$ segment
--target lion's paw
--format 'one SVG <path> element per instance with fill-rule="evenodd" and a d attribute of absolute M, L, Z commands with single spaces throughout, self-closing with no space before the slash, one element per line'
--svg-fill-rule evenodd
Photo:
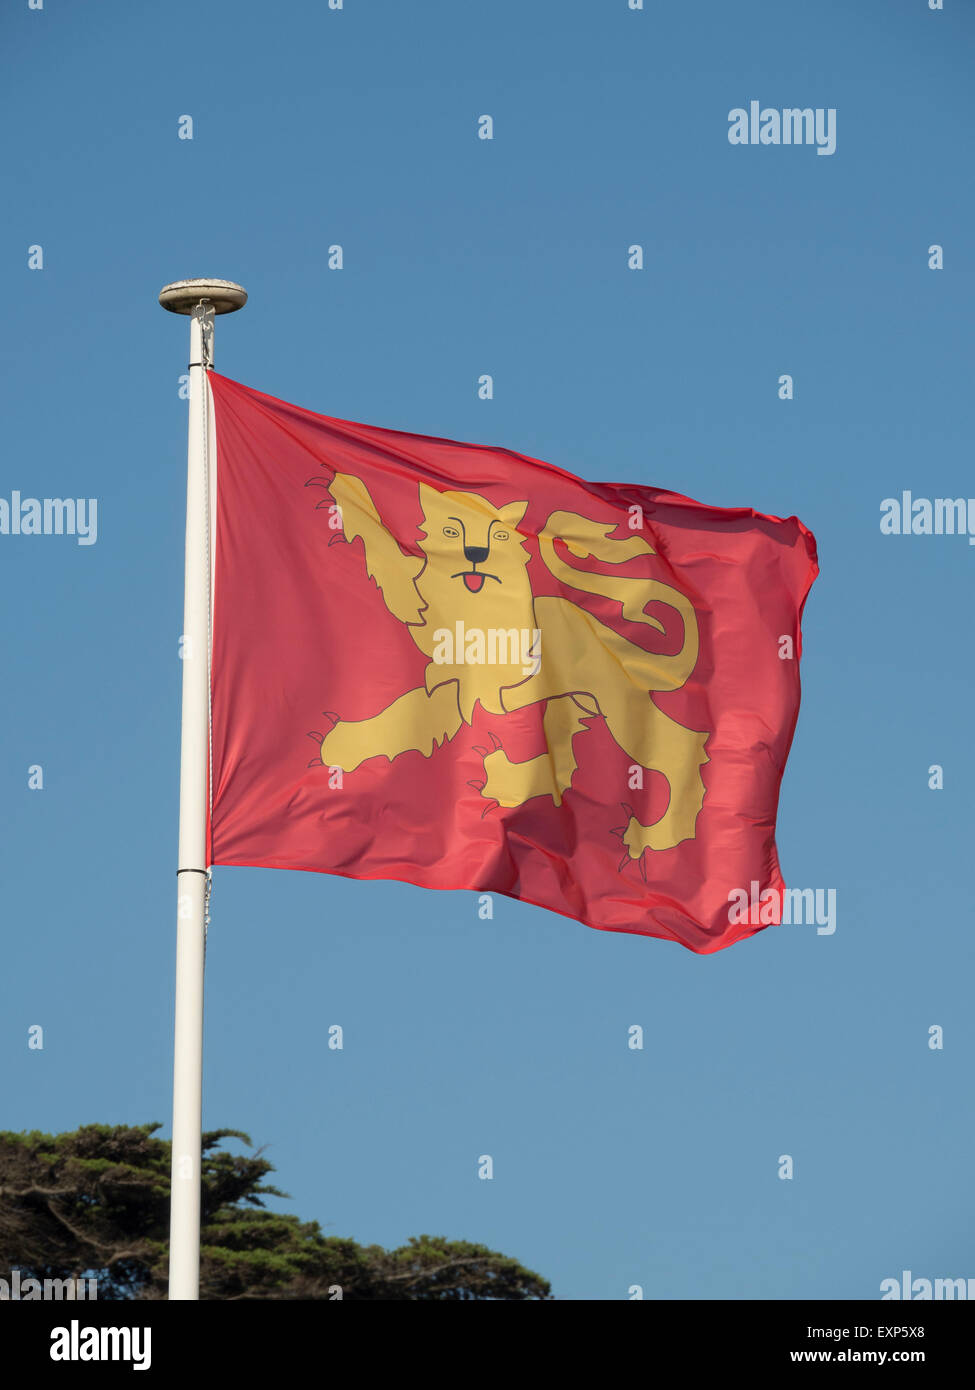
<path fill-rule="evenodd" d="M 624 806 L 624 810 L 629 814 L 628 824 L 621 831 L 617 831 L 627 849 L 629 860 L 641 861 L 641 872 L 643 868 L 643 856 L 647 850 L 662 851 L 674 848 L 680 841 L 681 837 L 675 838 L 675 828 L 673 822 L 665 816 L 655 823 L 648 826 L 642 824 L 629 806 Z"/>
<path fill-rule="evenodd" d="M 510 762 L 503 750 L 499 746 L 484 758 L 484 769 L 486 780 L 481 790 L 481 797 L 495 801 L 505 807 L 515 807 L 521 804 L 525 798 L 523 782 L 523 772 L 518 764 Z"/>
<path fill-rule="evenodd" d="M 355 748 L 355 726 L 340 720 L 338 716 L 330 712 L 325 712 L 327 717 L 331 722 L 331 727 L 321 740 L 320 756 L 323 765 L 340 769 L 345 772 L 351 772 L 362 760 L 361 752 Z"/>
<path fill-rule="evenodd" d="M 647 849 L 652 847 L 649 828 L 642 825 L 634 815 L 629 820 L 623 832 L 622 839 L 624 844 L 627 848 L 630 860 L 639 860 Z"/>

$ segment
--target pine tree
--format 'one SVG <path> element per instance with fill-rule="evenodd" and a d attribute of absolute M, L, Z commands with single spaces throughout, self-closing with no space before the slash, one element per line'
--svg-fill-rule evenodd
<path fill-rule="evenodd" d="M 232 1137 L 252 1147 L 247 1134 L 224 1128 L 204 1134 L 201 1219 L 201 1299 L 534 1300 L 550 1298 L 549 1283 L 511 1258 L 480 1245 L 422 1234 L 393 1251 L 323 1234 L 318 1223 L 268 1209 L 265 1198 L 286 1199 L 287 1195 L 264 1181 L 274 1168 L 261 1154 L 235 1155 L 221 1146 Z M 160 1299 L 166 1297 L 171 1143 L 155 1136 L 158 1123 L 132 1127 L 91 1125 L 62 1134 L 0 1132 L 0 1277 L 19 1267 L 22 1279 L 97 1278 L 99 1299 Z"/>

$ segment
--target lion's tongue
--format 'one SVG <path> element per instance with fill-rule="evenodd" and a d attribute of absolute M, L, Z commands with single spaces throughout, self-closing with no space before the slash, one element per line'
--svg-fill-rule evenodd
<path fill-rule="evenodd" d="M 463 576 L 465 584 L 470 591 L 474 592 L 478 592 L 483 585 L 484 579 L 484 575 L 479 573 L 465 573 Z"/>

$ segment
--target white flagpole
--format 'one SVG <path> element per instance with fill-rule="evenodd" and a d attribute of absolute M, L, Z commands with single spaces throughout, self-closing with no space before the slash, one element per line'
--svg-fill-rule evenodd
<path fill-rule="evenodd" d="M 197 1300 L 199 1295 L 202 1099 L 203 994 L 207 873 L 206 832 L 209 760 L 210 622 L 211 541 L 209 437 L 211 433 L 212 405 L 206 373 L 213 364 L 213 317 L 243 307 L 248 295 L 238 284 L 219 280 L 185 280 L 165 286 L 158 298 L 163 308 L 191 317 L 189 376 L 190 380 L 184 601 L 178 867 L 173 1122 L 169 1284 L 169 1300 Z"/>

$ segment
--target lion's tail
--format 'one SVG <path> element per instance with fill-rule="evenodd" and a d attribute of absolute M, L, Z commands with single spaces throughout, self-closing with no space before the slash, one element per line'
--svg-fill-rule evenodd
<path fill-rule="evenodd" d="M 620 601 L 624 619 L 648 625 L 664 633 L 665 625 L 645 611 L 645 605 L 655 600 L 668 604 L 680 614 L 685 629 L 681 650 L 671 657 L 659 656 L 654 657 L 655 669 L 666 676 L 666 688 L 677 689 L 687 680 L 696 665 L 699 653 L 699 635 L 696 615 L 692 603 L 675 588 L 656 580 L 615 576 L 580 570 L 561 559 L 555 549 L 555 539 L 561 539 L 570 553 L 580 558 L 592 557 L 601 561 L 618 564 L 640 555 L 655 554 L 653 548 L 637 535 L 623 540 L 609 538 L 616 525 L 598 523 L 574 513 L 554 512 L 538 537 L 541 558 L 553 576 L 570 587 Z"/>

